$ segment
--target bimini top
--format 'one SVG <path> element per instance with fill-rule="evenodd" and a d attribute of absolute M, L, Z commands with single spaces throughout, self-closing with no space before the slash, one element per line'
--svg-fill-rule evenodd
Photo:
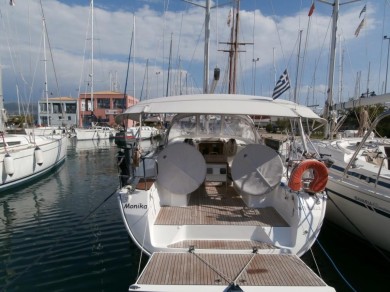
<path fill-rule="evenodd" d="M 304 106 L 296 104 L 292 102 L 284 100 L 274 100 L 267 97 L 246 95 L 220 94 L 195 94 L 193 95 L 185 95 L 164 97 L 146 100 L 138 103 L 128 108 L 124 113 L 117 116 L 116 121 L 119 125 L 124 119 L 139 120 L 141 115 L 146 114 L 177 114 L 181 113 L 196 114 L 217 114 L 240 115 L 257 115 L 278 117 L 295 118 L 301 117 L 303 118 L 314 119 L 324 124 L 325 120 L 321 118 L 310 109 Z"/>

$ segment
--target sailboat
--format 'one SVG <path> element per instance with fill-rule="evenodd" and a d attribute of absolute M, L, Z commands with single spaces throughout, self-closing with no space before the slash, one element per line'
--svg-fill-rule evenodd
<path fill-rule="evenodd" d="M 390 110 L 384 112 L 375 119 L 370 126 L 364 125 L 365 119 L 361 118 L 361 137 L 352 137 L 350 131 L 346 131 L 333 139 L 336 124 L 330 123 L 326 133 L 328 140 L 314 141 L 310 148 L 312 153 L 331 159 L 333 164 L 329 170 L 329 180 L 326 188 L 330 201 L 327 208 L 326 218 L 346 230 L 356 235 L 374 246 L 384 250 L 390 253 L 390 235 L 388 231 L 390 227 L 390 138 L 374 137 L 374 131 L 379 122 L 390 115 Z M 367 113 L 363 106 L 390 101 L 390 96 L 387 94 L 353 101 L 333 106 L 332 91 L 333 81 L 334 61 L 336 45 L 337 18 L 339 6 L 339 1 L 335 0 L 333 6 L 333 20 L 332 39 L 328 96 L 324 117 L 333 122 L 331 108 L 342 110 L 358 105 L 362 106 L 363 118 Z"/>
<path fill-rule="evenodd" d="M 3 97 L 1 77 L 1 69 L 0 72 L 0 111 L 1 109 L 0 121 L 0 193 L 13 187 L 19 186 L 39 177 L 47 173 L 55 168 L 65 161 L 67 149 L 67 138 L 65 135 L 45 136 L 41 136 L 22 134 L 9 134 L 7 133 L 5 124 L 7 120 L 6 114 L 3 103 Z"/>
<path fill-rule="evenodd" d="M 322 161 L 310 159 L 282 161 L 278 152 L 263 143 L 250 116 L 257 115 L 281 117 L 297 122 L 303 132 L 301 119 L 312 119 L 323 122 L 321 118 L 308 108 L 289 101 L 277 100 L 268 97 L 234 94 L 211 94 L 206 92 L 202 94 L 173 96 L 151 99 L 139 102 L 117 117 L 118 124 L 129 119 L 135 121 L 148 114 L 164 115 L 174 114 L 161 146 L 154 151 L 140 153 L 139 145 L 129 145 L 118 153 L 118 164 L 120 171 L 120 188 L 117 193 L 120 210 L 126 228 L 132 240 L 150 259 L 136 283 L 129 287 L 129 291 L 290 291 L 294 285 L 301 291 L 334 291 L 306 265 L 299 257 L 309 250 L 319 234 L 325 215 L 327 197 L 324 191 L 328 175 L 327 167 Z M 206 21 L 209 17 L 210 1 L 206 3 Z M 307 170 L 313 170 L 312 175 L 301 177 Z M 209 69 L 205 61 L 205 73 Z"/>
<path fill-rule="evenodd" d="M 78 140 L 93 140 L 108 139 L 112 139 L 115 137 L 116 131 L 112 128 L 108 126 L 104 125 L 100 125 L 93 121 L 92 121 L 90 126 L 87 128 L 75 128 L 76 138 Z M 91 79 L 90 86 L 90 100 L 91 98 L 90 108 L 88 108 L 88 101 L 86 101 L 86 105 L 87 109 L 90 113 L 92 119 L 94 116 L 93 111 L 94 113 L 94 1 L 92 0 L 90 1 L 91 15 L 91 70 L 90 75 Z"/>
<path fill-rule="evenodd" d="M 44 83 L 45 87 L 44 92 L 44 98 L 46 102 L 46 114 L 47 112 L 46 121 L 47 125 L 43 127 L 35 127 L 27 128 L 29 127 L 24 128 L 25 133 L 29 135 L 41 136 L 42 135 L 62 135 L 66 134 L 67 130 L 65 127 L 57 126 L 52 126 L 50 122 L 50 116 L 49 118 L 50 109 L 48 99 L 48 83 L 47 68 L 46 45 L 46 41 L 47 33 L 45 20 L 44 16 L 42 20 L 43 50 L 44 72 Z"/>

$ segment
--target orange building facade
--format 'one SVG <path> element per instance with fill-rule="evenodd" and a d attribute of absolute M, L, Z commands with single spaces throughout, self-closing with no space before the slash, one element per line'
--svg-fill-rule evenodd
<path fill-rule="evenodd" d="M 106 124 L 113 127 L 118 126 L 115 122 L 115 116 L 123 112 L 129 107 L 137 103 L 139 101 L 133 97 L 122 93 L 110 91 L 102 91 L 100 92 L 94 92 L 92 100 L 91 93 L 83 93 L 79 95 L 78 106 L 78 115 L 79 127 L 83 127 L 86 128 L 91 126 L 93 122 L 97 123 Z"/>

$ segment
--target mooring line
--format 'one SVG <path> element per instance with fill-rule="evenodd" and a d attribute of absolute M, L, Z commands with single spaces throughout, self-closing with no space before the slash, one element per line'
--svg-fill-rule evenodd
<path fill-rule="evenodd" d="M 68 236 L 74 232 L 74 228 L 68 233 L 67 233 L 56 239 L 56 240 L 55 244 L 54 244 L 43 253 L 39 256 L 30 264 L 20 273 L 12 279 L 9 283 L 5 284 L 3 288 L 1 288 L 1 291 L 6 291 L 6 289 L 14 283 L 18 279 L 28 271 L 35 265 L 45 256 L 46 256 L 51 253 L 53 249 L 57 246 L 61 239 L 62 239 L 66 236 Z M 110 198 L 116 193 L 118 189 L 114 189 L 116 190 L 113 192 L 107 197 L 96 207 L 77 223 L 77 226 L 81 224 L 86 220 L 95 212 Z"/>

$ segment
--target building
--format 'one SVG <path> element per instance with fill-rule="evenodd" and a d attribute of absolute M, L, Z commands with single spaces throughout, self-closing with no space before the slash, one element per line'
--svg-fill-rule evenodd
<path fill-rule="evenodd" d="M 78 102 L 78 118 L 78 127 L 90 127 L 92 122 L 102 123 L 107 124 L 111 126 L 116 126 L 115 120 L 115 116 L 121 113 L 128 107 L 138 102 L 136 98 L 128 95 L 124 95 L 123 93 L 111 91 L 103 91 L 99 92 L 93 92 L 93 98 L 91 98 L 91 93 L 84 93 L 80 94 Z"/>
<path fill-rule="evenodd" d="M 38 101 L 38 125 L 43 126 L 62 126 L 71 127 L 77 125 L 77 98 L 67 97 L 56 97 L 52 98 L 44 99 Z"/>

